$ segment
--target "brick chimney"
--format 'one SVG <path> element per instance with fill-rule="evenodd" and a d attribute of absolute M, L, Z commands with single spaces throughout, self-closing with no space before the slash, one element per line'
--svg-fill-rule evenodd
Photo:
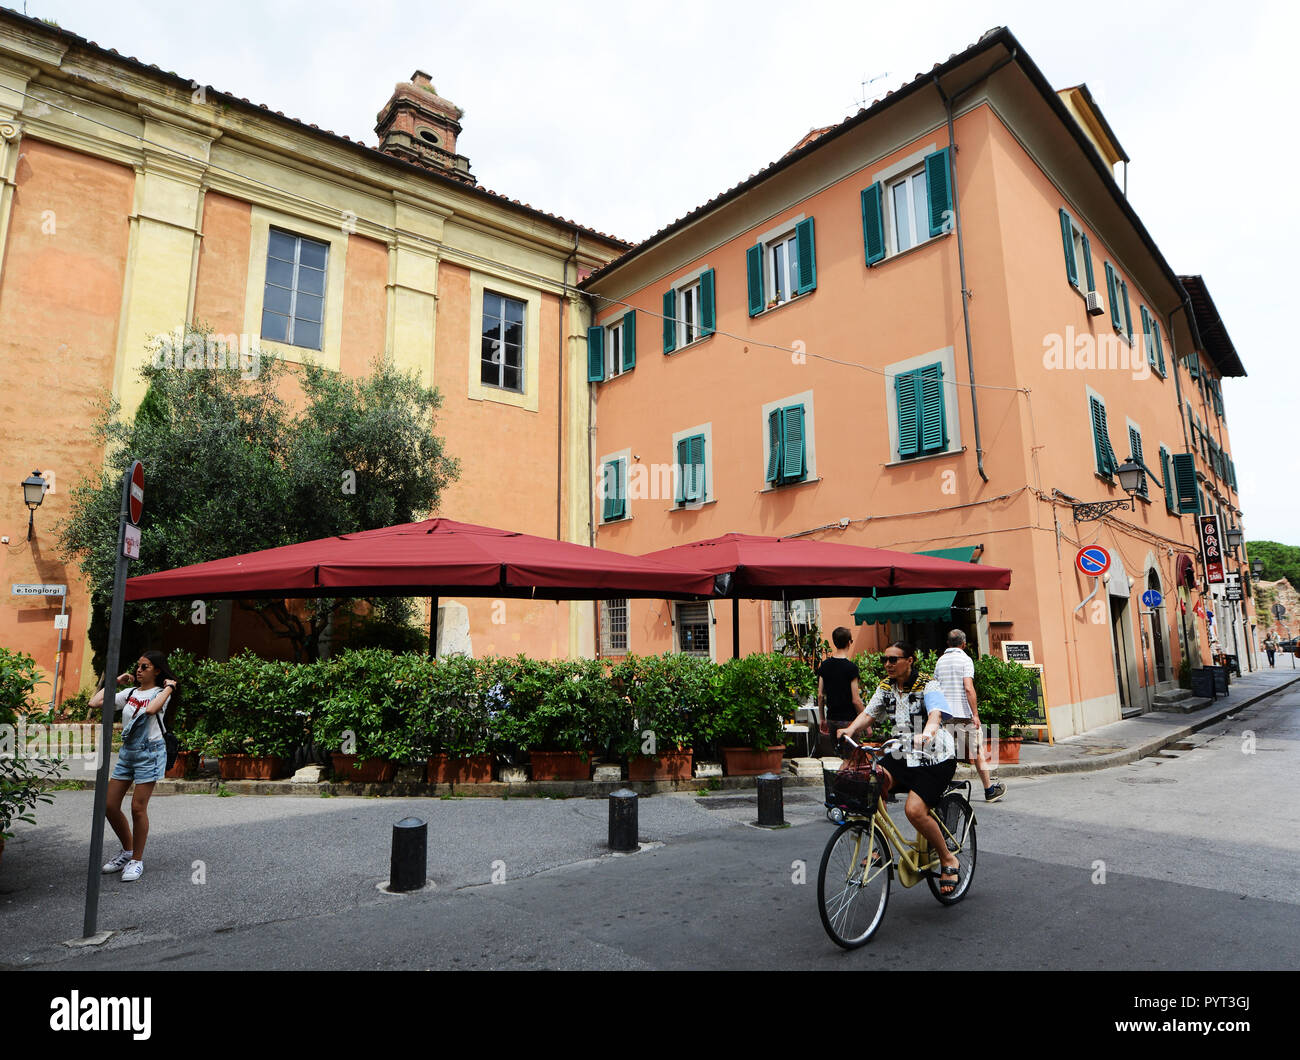
<path fill-rule="evenodd" d="M 376 132 L 379 137 L 379 150 L 407 161 L 422 165 L 469 184 L 476 184 L 476 178 L 469 173 L 469 159 L 456 153 L 456 139 L 461 130 L 460 119 L 464 112 L 453 103 L 437 95 L 429 74 L 417 69 L 409 82 L 397 84 L 392 96 L 377 118 Z"/>

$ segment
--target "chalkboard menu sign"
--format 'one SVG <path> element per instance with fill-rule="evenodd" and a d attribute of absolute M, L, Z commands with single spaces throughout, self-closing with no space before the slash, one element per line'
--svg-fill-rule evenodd
<path fill-rule="evenodd" d="M 1210 668 L 1197 668 L 1190 671 L 1191 690 L 1194 697 L 1211 699 L 1216 698 L 1215 677 Z"/>
<path fill-rule="evenodd" d="M 1026 693 L 1026 697 L 1033 713 L 1031 717 L 1031 727 L 1042 729 L 1048 726 L 1047 708 L 1043 686 L 1043 667 L 1039 665 L 1031 665 L 1027 667 L 1032 673 L 1032 680 Z"/>
<path fill-rule="evenodd" d="M 1208 666 L 1204 668 L 1211 672 L 1213 677 L 1215 692 L 1219 695 L 1227 695 L 1229 691 L 1228 676 L 1228 668 L 1225 666 Z"/>
<path fill-rule="evenodd" d="M 1032 647 L 1032 641 L 1008 641 L 1001 643 L 1002 652 L 1005 661 L 1013 661 L 1025 664 L 1030 664 L 1034 663 Z"/>

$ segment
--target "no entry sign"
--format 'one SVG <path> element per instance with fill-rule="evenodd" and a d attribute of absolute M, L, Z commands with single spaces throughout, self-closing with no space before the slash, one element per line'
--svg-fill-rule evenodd
<path fill-rule="evenodd" d="M 135 461 L 132 466 L 130 474 L 129 499 L 129 509 L 128 514 L 131 523 L 138 526 L 142 514 L 144 499 L 144 477 L 143 466 L 141 462 Z"/>
<path fill-rule="evenodd" d="M 1110 554 L 1106 549 L 1099 546 L 1088 546 L 1079 550 L 1076 556 L 1076 567 L 1080 573 L 1092 577 L 1099 577 L 1109 569 L 1111 562 Z"/>

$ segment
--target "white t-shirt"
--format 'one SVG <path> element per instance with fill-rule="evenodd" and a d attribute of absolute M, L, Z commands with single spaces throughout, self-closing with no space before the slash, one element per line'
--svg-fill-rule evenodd
<path fill-rule="evenodd" d="M 116 697 L 116 706 L 122 709 L 123 737 L 132 729 L 136 716 L 150 705 L 155 697 L 162 691 L 162 685 L 146 690 L 132 688 L 119 692 Z M 163 738 L 157 715 L 148 716 L 148 728 L 145 735 L 146 740 L 150 741 Z M 167 704 L 164 704 L 159 714 L 165 716 Z"/>
<path fill-rule="evenodd" d="M 949 712 L 954 719 L 970 720 L 972 716 L 963 679 L 974 677 L 974 664 L 970 657 L 963 649 L 950 647 L 936 663 L 934 677 L 939 684 L 949 708 Z"/>

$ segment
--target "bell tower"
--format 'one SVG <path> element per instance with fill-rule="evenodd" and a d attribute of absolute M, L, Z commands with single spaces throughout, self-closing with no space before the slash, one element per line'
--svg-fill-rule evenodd
<path fill-rule="evenodd" d="M 404 160 L 424 166 L 471 185 L 476 184 L 476 178 L 469 173 L 469 159 L 456 153 L 456 141 L 461 129 L 460 120 L 464 112 L 453 103 L 437 95 L 429 74 L 417 69 L 409 82 L 397 84 L 392 96 L 378 116 L 375 130 L 379 138 L 379 150 Z"/>

